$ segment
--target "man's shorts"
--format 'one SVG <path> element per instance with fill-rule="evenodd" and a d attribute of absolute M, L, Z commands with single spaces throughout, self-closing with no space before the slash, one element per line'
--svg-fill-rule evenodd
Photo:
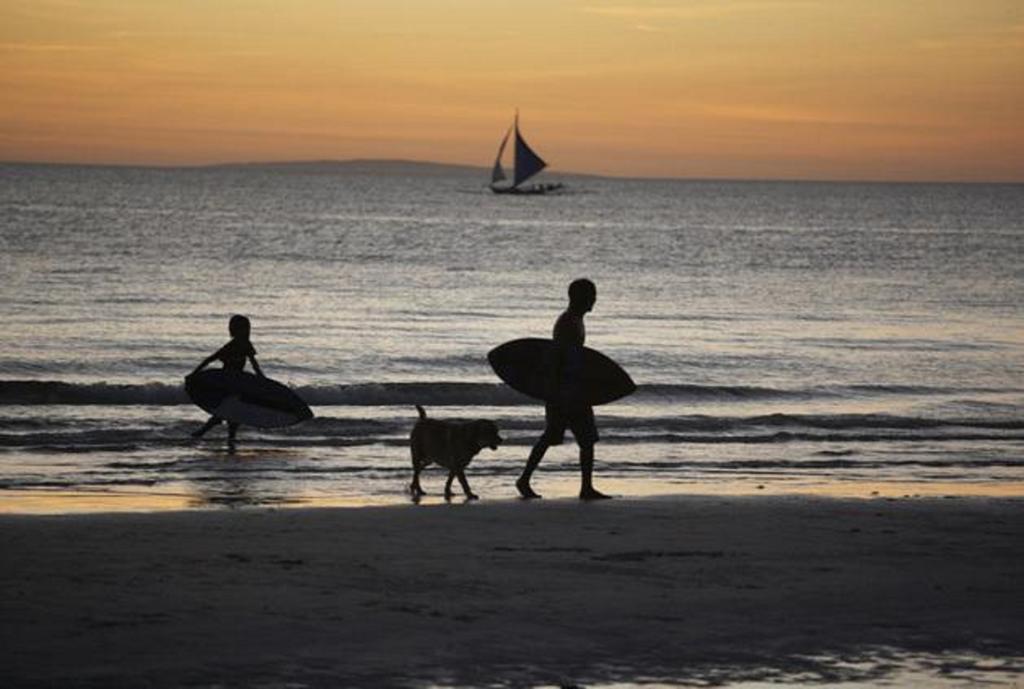
<path fill-rule="evenodd" d="M 546 427 L 542 437 L 549 445 L 559 445 L 563 443 L 566 428 L 571 430 L 578 445 L 582 446 L 597 443 L 599 438 L 592 406 L 584 406 L 567 409 L 561 406 L 548 403 L 545 407 L 545 413 Z"/>

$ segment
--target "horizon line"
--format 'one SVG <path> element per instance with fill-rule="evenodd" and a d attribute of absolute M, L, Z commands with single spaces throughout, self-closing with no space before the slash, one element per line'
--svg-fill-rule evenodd
<path fill-rule="evenodd" d="M 399 158 L 324 158 L 313 159 L 262 160 L 167 164 L 157 163 L 85 162 L 15 160 L 0 160 L 0 166 L 36 166 L 114 168 L 166 170 L 197 170 L 236 167 L 252 167 L 375 164 L 381 164 L 459 168 L 487 173 L 490 167 L 465 163 Z M 650 175 L 617 175 L 566 170 L 553 173 L 568 176 L 627 181 L 646 181 L 788 183 L 862 184 L 969 185 L 1024 185 L 1024 179 L 1018 180 L 916 180 L 860 178 L 733 177 Z"/>

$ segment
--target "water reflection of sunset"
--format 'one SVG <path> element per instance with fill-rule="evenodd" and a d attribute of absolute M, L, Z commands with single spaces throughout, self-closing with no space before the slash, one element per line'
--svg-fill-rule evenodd
<path fill-rule="evenodd" d="M 20 515 L 163 512 L 210 509 L 356 508 L 412 505 L 412 500 L 399 490 L 391 494 L 334 495 L 317 492 L 278 494 L 268 492 L 237 500 L 208 493 L 162 493 L 127 491 L 35 490 L 7 490 L 0 501 L 0 514 Z M 810 496 L 849 499 L 1024 498 L 1024 482 L 1013 481 L 912 482 L 856 480 L 785 480 L 694 482 L 683 480 L 603 479 L 601 487 L 624 499 L 652 499 L 689 496 L 758 497 Z M 545 477 L 544 495 L 551 499 L 575 500 L 579 485 L 575 477 L 550 477 Z M 461 496 L 447 503 L 437 490 L 415 503 L 421 505 L 463 504 Z M 486 502 L 507 502 L 514 499 L 507 490 L 499 496 Z"/>

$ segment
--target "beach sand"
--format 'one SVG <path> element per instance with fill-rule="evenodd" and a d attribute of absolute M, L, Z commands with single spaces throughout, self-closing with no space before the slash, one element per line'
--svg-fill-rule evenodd
<path fill-rule="evenodd" d="M 618 500 L 590 505 L 568 500 L 332 509 L 257 510 L 0 517 L 0 686 L 153 687 L 592 686 L 650 681 L 702 684 L 775 680 L 877 681 L 910 657 L 944 658 L 935 676 L 974 669 L 1019 672 L 1024 649 L 1024 501 L 1011 499 L 849 499 L 706 496 Z"/>

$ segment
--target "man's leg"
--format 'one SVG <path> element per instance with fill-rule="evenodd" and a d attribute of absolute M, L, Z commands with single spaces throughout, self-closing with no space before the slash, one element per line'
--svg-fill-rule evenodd
<path fill-rule="evenodd" d="M 580 445 L 581 490 L 579 496 L 581 500 L 590 500 L 609 499 L 612 497 L 598 491 L 593 487 L 592 478 L 594 459 L 594 445 L 590 443 Z"/>
<path fill-rule="evenodd" d="M 537 442 L 532 449 L 525 467 L 520 477 L 516 482 L 517 489 L 523 498 L 538 498 L 542 497 L 531 488 L 530 483 L 532 475 L 549 447 L 546 437 L 542 436 Z"/>
<path fill-rule="evenodd" d="M 527 499 L 543 497 L 531 488 L 530 481 L 534 472 L 550 446 L 561 444 L 566 426 L 566 418 L 563 411 L 556 405 L 548 402 L 545 406 L 545 430 L 532 449 L 522 474 L 516 483 L 517 489 L 522 497 Z"/>
<path fill-rule="evenodd" d="M 583 407 L 574 414 L 570 426 L 573 432 L 580 450 L 581 487 L 579 497 L 583 500 L 590 500 L 607 499 L 611 497 L 596 490 L 593 486 L 594 447 L 599 438 L 594 415 L 592 407 Z"/>
<path fill-rule="evenodd" d="M 211 429 L 221 423 L 221 419 L 215 416 L 211 416 L 207 422 L 202 427 L 191 434 L 193 438 L 200 438 Z"/>
<path fill-rule="evenodd" d="M 228 422 L 228 437 L 227 441 L 228 445 L 228 451 L 233 454 L 236 447 L 236 437 L 239 424 L 232 422 Z"/>

